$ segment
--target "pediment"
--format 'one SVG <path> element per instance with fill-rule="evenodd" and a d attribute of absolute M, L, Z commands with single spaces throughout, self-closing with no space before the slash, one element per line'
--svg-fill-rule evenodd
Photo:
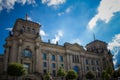
<path fill-rule="evenodd" d="M 84 50 L 83 47 L 76 43 L 74 44 L 73 44 L 67 48 L 72 50 L 79 51 Z"/>

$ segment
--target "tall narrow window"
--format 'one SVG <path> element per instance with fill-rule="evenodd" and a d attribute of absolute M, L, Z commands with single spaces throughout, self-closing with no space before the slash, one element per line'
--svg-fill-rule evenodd
<path fill-rule="evenodd" d="M 89 71 L 89 67 L 87 65 L 86 70 Z"/>
<path fill-rule="evenodd" d="M 63 62 L 63 56 L 60 56 L 60 61 Z"/>
<path fill-rule="evenodd" d="M 88 60 L 86 58 L 86 64 L 88 64 Z"/>
<path fill-rule="evenodd" d="M 52 63 L 52 68 L 55 68 L 56 67 L 55 63 Z"/>
<path fill-rule="evenodd" d="M 99 63 L 100 62 L 96 61 L 96 65 L 99 65 Z"/>
<path fill-rule="evenodd" d="M 24 63 L 23 66 L 25 68 L 27 75 L 29 72 L 30 68 L 30 64 L 28 63 Z"/>
<path fill-rule="evenodd" d="M 74 55 L 72 55 L 72 60 L 74 63 Z"/>
<path fill-rule="evenodd" d="M 56 71 L 54 69 L 53 72 L 52 71 L 54 78 L 56 75 Z"/>
<path fill-rule="evenodd" d="M 94 61 L 92 60 L 91 59 L 91 64 L 94 65 Z"/>
<path fill-rule="evenodd" d="M 55 55 L 52 55 L 52 61 L 55 61 Z"/>
<path fill-rule="evenodd" d="M 64 64 L 61 64 L 61 67 L 64 68 Z"/>
<path fill-rule="evenodd" d="M 47 63 L 45 62 L 43 62 L 43 67 L 47 67 Z"/>
<path fill-rule="evenodd" d="M 79 63 L 79 56 L 77 55 L 76 54 L 77 58 L 77 63 Z"/>
<path fill-rule="evenodd" d="M 43 60 L 47 60 L 47 54 L 45 53 L 43 53 Z"/>
<path fill-rule="evenodd" d="M 46 68 L 45 70 L 44 68 L 43 73 L 46 74 L 47 72 Z"/>

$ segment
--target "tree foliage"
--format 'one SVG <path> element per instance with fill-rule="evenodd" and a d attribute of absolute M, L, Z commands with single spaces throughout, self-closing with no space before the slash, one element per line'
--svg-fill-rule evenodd
<path fill-rule="evenodd" d="M 119 77 L 120 75 L 120 66 L 118 69 L 114 71 L 113 76 L 115 78 Z"/>
<path fill-rule="evenodd" d="M 46 80 L 50 80 L 50 73 L 46 73 L 48 74 L 45 74 L 44 79 Z"/>
<path fill-rule="evenodd" d="M 105 70 L 102 71 L 102 76 L 104 79 L 108 79 L 112 78 L 113 75 L 114 77 L 114 73 L 116 75 L 113 70 L 112 66 L 110 65 L 108 66 L 107 66 Z"/>
<path fill-rule="evenodd" d="M 88 73 L 87 71 L 86 78 L 89 79 L 94 79 L 95 78 L 95 74 L 91 71 L 89 71 Z"/>
<path fill-rule="evenodd" d="M 8 65 L 7 71 L 8 75 L 13 76 L 19 77 L 20 76 L 25 75 L 26 71 L 23 66 L 22 64 L 18 63 L 12 63 Z"/>
<path fill-rule="evenodd" d="M 106 69 L 106 71 L 111 77 L 113 74 L 113 70 L 112 66 L 109 65 Z"/>
<path fill-rule="evenodd" d="M 57 72 L 57 76 L 62 77 L 66 75 L 66 74 L 65 70 L 61 67 L 60 67 Z"/>
<path fill-rule="evenodd" d="M 75 79 L 79 76 L 78 75 L 74 70 L 69 70 L 67 74 L 67 78 L 70 79 L 74 80 Z"/>
<path fill-rule="evenodd" d="M 113 74 L 114 79 L 115 78 L 119 77 L 120 74 L 119 73 L 116 69 Z"/>
<path fill-rule="evenodd" d="M 106 72 L 108 71 L 104 70 L 102 72 L 102 77 L 106 80 L 110 79 L 111 77 L 112 76 L 108 73 Z"/>

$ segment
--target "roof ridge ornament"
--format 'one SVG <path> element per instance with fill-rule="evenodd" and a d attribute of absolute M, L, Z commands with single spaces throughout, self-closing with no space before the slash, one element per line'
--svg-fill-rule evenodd
<path fill-rule="evenodd" d="M 26 22 L 28 19 L 28 14 L 26 13 L 25 18 Z"/>
<path fill-rule="evenodd" d="M 95 42 L 96 38 L 95 33 L 93 31 L 93 36 Z"/>

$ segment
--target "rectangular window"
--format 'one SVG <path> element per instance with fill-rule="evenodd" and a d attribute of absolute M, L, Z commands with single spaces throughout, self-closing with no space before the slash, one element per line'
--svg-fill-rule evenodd
<path fill-rule="evenodd" d="M 92 60 L 91 59 L 91 64 L 94 65 L 94 61 Z"/>
<path fill-rule="evenodd" d="M 89 71 L 89 67 L 87 65 L 86 70 Z"/>
<path fill-rule="evenodd" d="M 60 56 L 60 61 L 63 62 L 63 56 Z"/>
<path fill-rule="evenodd" d="M 99 65 L 99 63 L 100 62 L 96 61 L 96 65 Z"/>
<path fill-rule="evenodd" d="M 28 75 L 30 68 L 30 64 L 28 63 L 24 63 L 23 65 Z"/>
<path fill-rule="evenodd" d="M 43 62 L 43 67 L 47 67 L 47 63 L 45 62 Z"/>
<path fill-rule="evenodd" d="M 76 54 L 77 58 L 77 63 L 79 63 L 79 56 L 77 55 Z"/>
<path fill-rule="evenodd" d="M 46 68 L 45 70 L 44 68 L 43 73 L 46 74 L 47 72 Z"/>
<path fill-rule="evenodd" d="M 72 55 L 72 60 L 74 63 L 74 55 Z"/>
<path fill-rule="evenodd" d="M 60 66 L 64 68 L 64 64 L 60 64 L 62 65 Z"/>
<path fill-rule="evenodd" d="M 88 64 L 88 60 L 86 58 L 86 64 Z"/>
<path fill-rule="evenodd" d="M 43 60 L 46 60 L 47 58 L 47 54 L 45 53 L 43 53 Z"/>
<path fill-rule="evenodd" d="M 53 69 L 52 73 L 55 78 L 56 75 L 56 71 L 54 70 Z"/>
<path fill-rule="evenodd" d="M 52 55 L 52 61 L 55 61 L 55 55 Z"/>
<path fill-rule="evenodd" d="M 96 68 L 92 67 L 92 70 L 95 71 L 95 69 Z"/>
<path fill-rule="evenodd" d="M 52 68 L 55 68 L 56 67 L 55 63 L 52 63 Z"/>

